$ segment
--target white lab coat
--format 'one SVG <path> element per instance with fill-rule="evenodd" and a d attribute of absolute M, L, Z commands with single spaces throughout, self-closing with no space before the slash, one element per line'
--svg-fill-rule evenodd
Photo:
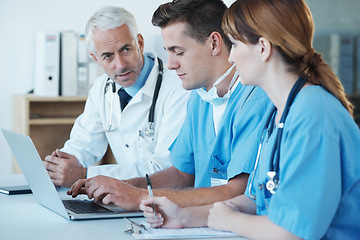
<path fill-rule="evenodd" d="M 108 125 L 107 120 L 109 116 L 112 96 L 111 84 L 105 94 L 105 88 L 108 77 L 105 73 L 97 79 L 91 89 L 83 112 L 76 120 L 70 135 L 70 139 L 66 142 L 62 151 L 75 155 L 84 166 L 88 168 L 87 178 L 97 175 L 104 175 L 122 179 L 127 179 L 135 177 L 144 177 L 146 173 L 151 174 L 171 166 L 170 153 L 168 149 L 178 134 L 183 123 L 186 113 L 186 107 L 190 92 L 183 89 L 181 81 L 174 72 L 164 68 L 163 78 L 155 109 L 155 136 L 148 137 L 138 132 L 144 133 L 144 129 L 148 126 L 148 116 L 158 75 L 158 61 L 155 60 L 154 66 L 145 84 L 137 93 L 121 113 L 119 97 L 115 92 L 113 105 L 112 124 L 115 130 L 111 132 L 106 132 Z M 97 166 L 92 166 L 102 158 L 106 151 L 109 144 L 116 160 L 117 164 Z M 147 54 L 156 60 L 156 54 L 148 53 Z M 117 90 L 121 87 L 116 84 Z"/>

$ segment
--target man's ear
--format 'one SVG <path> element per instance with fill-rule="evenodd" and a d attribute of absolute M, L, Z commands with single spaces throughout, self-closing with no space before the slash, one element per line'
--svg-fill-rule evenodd
<path fill-rule="evenodd" d="M 137 39 L 138 45 L 140 49 L 141 53 L 143 53 L 144 49 L 144 39 L 143 37 L 140 33 L 137 35 Z"/>
<path fill-rule="evenodd" d="M 258 44 L 259 48 L 258 48 L 260 56 L 261 56 L 261 60 L 264 62 L 268 61 L 272 53 L 272 44 L 265 38 L 260 36 Z"/>
<path fill-rule="evenodd" d="M 215 31 L 211 33 L 208 39 L 209 39 L 211 46 L 211 55 L 214 56 L 218 55 L 219 51 L 220 52 L 222 44 L 223 44 L 221 34 L 218 32 Z"/>
<path fill-rule="evenodd" d="M 100 64 L 97 59 L 96 55 L 93 53 L 91 52 L 89 53 L 90 55 L 97 64 Z"/>

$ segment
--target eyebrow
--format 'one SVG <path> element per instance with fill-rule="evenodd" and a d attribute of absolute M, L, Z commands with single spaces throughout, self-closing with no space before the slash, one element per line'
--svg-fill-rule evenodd
<path fill-rule="evenodd" d="M 169 51 L 173 51 L 177 49 L 184 50 L 184 48 L 179 46 L 172 46 L 168 48 L 164 47 L 165 50 Z"/>
<path fill-rule="evenodd" d="M 122 51 L 126 48 L 132 47 L 132 45 L 128 43 L 126 43 L 122 48 L 121 46 L 120 51 Z"/>
<path fill-rule="evenodd" d="M 126 44 L 120 48 L 120 52 L 127 48 L 132 47 L 132 45 L 128 43 Z M 113 55 L 115 53 L 111 52 L 104 52 L 100 54 L 102 55 L 101 56 L 109 55 Z"/>

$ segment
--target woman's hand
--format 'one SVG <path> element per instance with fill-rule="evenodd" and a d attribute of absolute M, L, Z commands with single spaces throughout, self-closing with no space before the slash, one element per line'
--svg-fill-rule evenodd
<path fill-rule="evenodd" d="M 149 199 L 143 200 L 140 205 L 140 210 L 144 211 L 144 216 L 146 217 L 146 221 L 150 224 L 151 227 L 155 228 L 159 227 L 166 228 L 183 228 L 181 221 L 181 213 L 182 209 L 177 205 L 165 197 L 155 197 Z M 154 214 L 153 205 L 155 205 L 157 214 Z"/>
<path fill-rule="evenodd" d="M 237 206 L 235 206 L 232 202 L 228 201 L 229 202 L 219 202 L 215 203 L 211 209 L 209 210 L 208 223 L 207 223 L 209 227 L 215 229 L 215 230 L 226 231 L 230 231 L 229 226 L 229 224 L 227 224 L 229 217 L 230 217 L 235 213 L 239 213 L 238 210 Z"/>

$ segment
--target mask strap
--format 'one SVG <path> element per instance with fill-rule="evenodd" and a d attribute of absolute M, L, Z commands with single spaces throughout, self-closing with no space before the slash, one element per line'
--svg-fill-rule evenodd
<path fill-rule="evenodd" d="M 214 86 L 218 84 L 228 76 L 231 72 L 235 66 L 235 64 L 231 65 L 233 66 L 230 66 L 228 70 L 212 85 Z"/>
<path fill-rule="evenodd" d="M 238 71 L 236 71 L 231 81 L 229 86 L 229 90 L 232 88 L 236 80 L 239 76 Z"/>

